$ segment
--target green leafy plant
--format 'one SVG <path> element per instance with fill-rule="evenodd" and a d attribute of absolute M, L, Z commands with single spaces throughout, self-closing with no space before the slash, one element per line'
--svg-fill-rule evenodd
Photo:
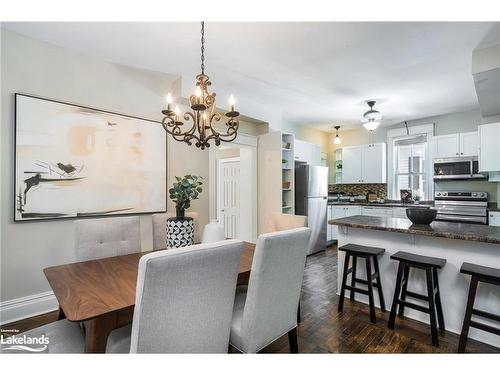
<path fill-rule="evenodd" d="M 173 187 L 169 189 L 169 196 L 172 201 L 176 203 L 177 217 L 184 217 L 184 211 L 189 208 L 192 200 L 198 199 L 199 195 L 202 191 L 202 186 L 201 188 L 203 178 L 201 176 L 185 175 L 183 178 L 176 176 L 173 185 Z"/>

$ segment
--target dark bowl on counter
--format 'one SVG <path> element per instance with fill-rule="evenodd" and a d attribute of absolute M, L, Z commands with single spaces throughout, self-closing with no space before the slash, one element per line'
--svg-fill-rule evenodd
<path fill-rule="evenodd" d="M 432 208 L 419 207 L 419 208 L 416 207 L 406 208 L 406 214 L 409 220 L 415 225 L 430 225 L 435 219 L 437 215 L 437 210 Z"/>

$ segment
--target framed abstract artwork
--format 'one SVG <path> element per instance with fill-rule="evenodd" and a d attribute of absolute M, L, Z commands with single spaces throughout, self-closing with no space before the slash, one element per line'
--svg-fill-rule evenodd
<path fill-rule="evenodd" d="M 166 210 L 166 135 L 160 123 L 144 119 L 21 94 L 15 94 L 15 221 L 20 221 L 125 214 L 162 212 Z"/>

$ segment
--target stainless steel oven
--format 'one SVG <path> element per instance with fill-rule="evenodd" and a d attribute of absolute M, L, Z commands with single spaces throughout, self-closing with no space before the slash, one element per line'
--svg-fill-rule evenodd
<path fill-rule="evenodd" d="M 479 166 L 477 157 L 461 157 L 457 158 L 448 158 L 434 159 L 434 180 L 442 180 L 446 179 L 450 180 L 455 179 L 455 180 L 462 179 L 483 179 L 488 178 L 484 175 L 479 173 L 478 170 Z"/>
<path fill-rule="evenodd" d="M 435 192 L 435 207 L 437 210 L 437 215 L 436 220 L 445 221 L 463 222 L 487 224 L 487 214 L 488 196 L 486 192 Z"/>

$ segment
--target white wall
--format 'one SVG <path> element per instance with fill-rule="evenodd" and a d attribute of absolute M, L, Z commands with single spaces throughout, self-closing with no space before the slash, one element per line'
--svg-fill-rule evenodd
<path fill-rule="evenodd" d="M 24 223 L 13 223 L 14 125 L 14 92 L 20 92 L 159 121 L 166 93 L 172 90 L 172 84 L 178 77 L 160 73 L 135 69 L 106 62 L 73 52 L 2 29 L 1 34 L 1 107 L 1 181 L 0 185 L 1 199 L 0 215 L 1 231 L 1 271 L 0 320 L 5 321 L 17 311 L 10 301 L 50 291 L 49 286 L 42 272 L 43 268 L 74 261 L 73 219 Z M 200 212 L 202 226 L 208 221 L 208 153 L 172 140 L 168 137 L 168 185 L 172 182 L 174 176 L 188 173 L 201 175 L 207 180 L 206 189 L 200 200 L 193 202 L 191 210 Z M 152 246 L 150 215 L 141 215 L 141 233 L 143 250 L 150 250 Z M 41 305 L 46 306 L 55 301 L 51 300 Z M 174 209 L 171 201 L 168 209 Z"/>

